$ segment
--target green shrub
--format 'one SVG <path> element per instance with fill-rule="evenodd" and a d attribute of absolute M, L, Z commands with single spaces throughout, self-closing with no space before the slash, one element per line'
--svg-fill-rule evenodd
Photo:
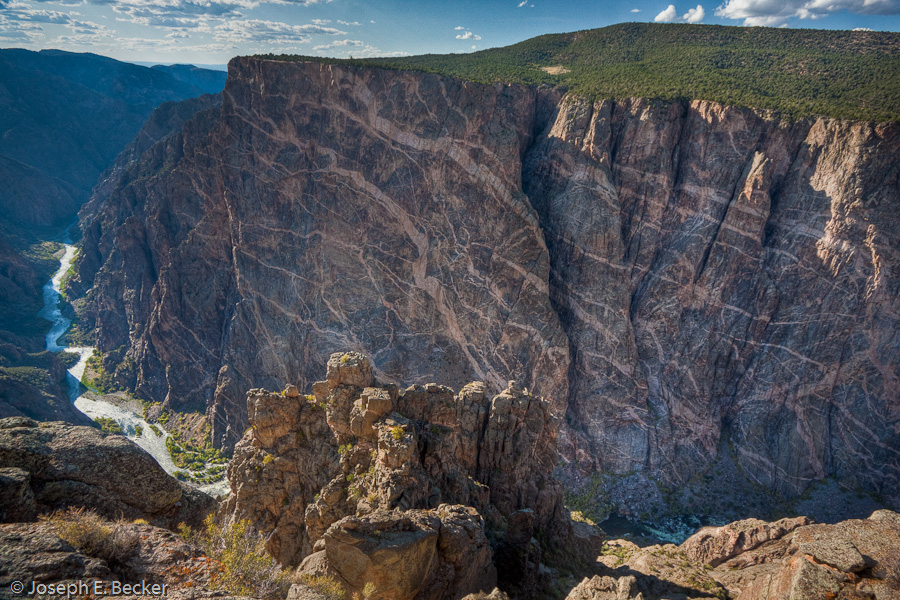
<path fill-rule="evenodd" d="M 118 434 L 122 434 L 123 430 L 119 423 L 113 419 L 105 417 L 98 417 L 93 420 L 100 426 L 101 430 L 107 433 Z"/>

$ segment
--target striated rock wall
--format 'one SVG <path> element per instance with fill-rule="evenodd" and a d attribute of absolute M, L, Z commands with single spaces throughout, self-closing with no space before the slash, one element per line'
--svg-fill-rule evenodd
<path fill-rule="evenodd" d="M 551 256 L 551 295 L 572 345 L 569 422 L 584 434 L 584 461 L 604 470 L 666 473 L 669 480 L 681 485 L 715 459 L 728 443 L 746 477 L 791 498 L 813 481 L 834 474 L 847 485 L 881 491 L 898 503 L 898 415 L 898 247 L 900 126 L 818 120 L 791 123 L 761 114 L 698 101 L 686 105 L 568 99 L 561 104 L 554 123 L 525 158 L 525 189 L 541 218 Z"/>
<path fill-rule="evenodd" d="M 244 390 L 294 380 L 303 388 L 315 379 L 315 368 L 335 350 L 351 347 L 369 354 L 382 381 L 424 382 L 436 379 L 456 387 L 478 378 L 495 394 L 512 377 L 548 399 L 567 423 L 561 451 L 579 470 L 629 475 L 644 490 L 651 477 L 679 487 L 727 454 L 749 481 L 790 499 L 824 476 L 900 503 L 900 399 L 898 300 L 900 126 L 811 119 L 792 122 L 767 114 L 704 102 L 589 101 L 546 90 L 472 84 L 434 75 L 244 58 L 233 60 L 220 114 L 204 113 L 142 160 L 140 175 L 126 180 L 84 220 L 85 252 L 80 280 L 96 283 L 89 296 L 101 349 L 130 347 L 139 392 L 179 410 L 207 410 L 217 445 L 234 445 L 247 425 Z"/>

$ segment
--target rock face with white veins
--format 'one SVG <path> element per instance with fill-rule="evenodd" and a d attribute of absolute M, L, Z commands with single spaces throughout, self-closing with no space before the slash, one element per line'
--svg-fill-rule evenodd
<path fill-rule="evenodd" d="M 82 273 L 82 281 L 95 281 L 84 317 L 95 319 L 100 349 L 129 348 L 140 393 L 181 410 L 208 411 L 216 445 L 232 446 L 247 426 L 245 390 L 292 381 L 305 390 L 331 352 L 350 347 L 370 355 L 381 381 L 440 381 L 455 388 L 479 379 L 495 394 L 512 378 L 549 399 L 556 413 L 567 416 L 560 451 L 577 469 L 629 475 L 633 491 L 654 490 L 650 477 L 677 488 L 722 459 L 734 460 L 744 478 L 791 499 L 815 481 L 832 476 L 845 486 L 879 493 L 895 508 L 900 501 L 900 323 L 900 172 L 900 126 L 818 119 L 788 121 L 774 115 L 705 102 L 588 101 L 551 90 L 467 83 L 438 75 L 239 57 L 232 62 L 220 114 L 203 113 L 145 155 L 140 174 L 126 179 L 85 220 L 84 249 L 97 273 Z"/>

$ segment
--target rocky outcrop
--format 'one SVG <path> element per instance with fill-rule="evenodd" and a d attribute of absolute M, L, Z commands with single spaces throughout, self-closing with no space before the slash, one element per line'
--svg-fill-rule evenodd
<path fill-rule="evenodd" d="M 376 381 L 369 360 L 359 353 L 335 353 L 328 361 L 326 380 L 312 384 L 313 394 L 304 396 L 291 384 L 281 394 L 252 389 L 247 399 L 251 427 L 236 447 L 228 472 L 232 492 L 218 515 L 227 522 L 248 519 L 268 540 L 268 549 L 283 565 L 300 565 L 301 574 L 333 574 L 351 590 L 361 593 L 366 583 L 374 583 L 379 598 L 458 598 L 470 592 L 489 592 L 497 583 L 518 573 L 513 584 L 533 583 L 518 596 L 527 597 L 537 589 L 543 554 L 566 556 L 589 552 L 597 539 L 583 538 L 584 547 L 565 554 L 574 535 L 562 502 L 562 487 L 553 477 L 558 422 L 551 415 L 549 403 L 509 382 L 507 389 L 491 398 L 482 383 L 471 383 L 457 393 L 435 383 L 403 389 Z"/>
<path fill-rule="evenodd" d="M 756 548 L 767 542 L 781 538 L 798 527 L 808 525 L 812 522 L 805 516 L 795 518 L 785 518 L 773 523 L 769 523 L 756 519 L 747 519 L 731 523 L 721 527 L 705 527 L 686 540 L 680 547 L 692 561 L 708 564 L 714 567 L 740 554 Z"/>
<path fill-rule="evenodd" d="M 896 551 L 900 546 L 900 514 L 880 509 L 866 519 L 848 520 L 833 525 L 813 524 L 805 517 L 769 523 L 757 520 L 746 520 L 715 528 L 705 528 L 678 547 L 671 544 L 640 547 L 627 540 L 611 540 L 597 560 L 599 573 L 582 581 L 570 591 L 566 600 L 645 600 L 719 598 L 738 600 L 820 600 L 830 598 L 889 600 L 900 597 L 900 564 L 896 559 Z"/>
<path fill-rule="evenodd" d="M 75 584 L 69 596 L 78 598 L 93 597 L 95 580 L 109 593 L 109 583 L 114 580 L 126 585 L 138 584 L 137 593 L 124 595 L 134 598 L 162 596 L 176 600 L 195 600 L 210 598 L 239 600 L 215 588 L 215 578 L 222 565 L 208 558 L 197 548 L 170 531 L 148 525 L 117 522 L 91 521 L 95 525 L 107 528 L 118 539 L 114 549 L 111 544 L 105 553 L 90 549 L 80 550 L 62 538 L 51 521 L 36 523 L 0 524 L 0 598 L 13 600 L 24 595 L 9 592 L 14 581 L 27 582 L 26 592 L 33 582 L 37 585 Z M 144 585 L 148 593 L 141 594 Z M 56 594 L 48 594 L 41 597 L 51 597 Z"/>
<path fill-rule="evenodd" d="M 211 497 L 176 480 L 167 474 L 150 455 L 123 436 L 106 434 L 93 427 L 72 426 L 62 422 L 39 423 L 23 417 L 0 419 L 0 485 L 4 489 L 5 520 L 12 521 L 43 512 L 70 507 L 86 507 L 110 518 L 146 519 L 173 528 L 179 523 L 196 524 L 215 508 L 215 502 Z"/>
<path fill-rule="evenodd" d="M 739 600 L 809 600 L 832 597 L 839 598 L 872 598 L 886 600 L 900 597 L 900 566 L 895 558 L 900 542 L 900 515 L 891 511 L 881 510 L 875 512 L 867 519 L 848 520 L 834 525 L 810 525 L 795 529 L 793 534 L 762 546 L 754 552 L 740 555 L 721 564 L 712 574 L 726 586 L 733 597 Z"/>
<path fill-rule="evenodd" d="M 126 346 L 138 366 L 136 386 L 144 394 L 180 410 L 208 410 L 217 445 L 231 446 L 246 427 L 245 389 L 292 380 L 305 389 L 315 378 L 315 365 L 347 346 L 369 353 L 381 380 L 425 383 L 435 378 L 457 388 L 476 378 L 490 396 L 512 377 L 546 398 L 566 422 L 561 451 L 575 471 L 617 475 L 625 506 L 636 493 L 654 496 L 654 478 L 672 489 L 695 484 L 697 476 L 728 460 L 762 504 L 798 497 L 812 482 L 835 476 L 844 487 L 878 493 L 893 505 L 900 501 L 897 424 L 897 281 L 900 126 L 817 119 L 787 120 L 772 114 L 702 102 L 596 101 L 518 86 L 482 86 L 436 75 L 240 57 L 232 62 L 220 115 L 187 125 L 173 151 L 145 164 L 144 176 L 124 185 L 86 218 L 84 282 L 96 279 L 93 316 L 102 350 Z M 736 488 L 713 477 L 700 499 L 734 498 Z"/>
<path fill-rule="evenodd" d="M 308 556 L 298 570 L 299 577 L 331 575 L 346 589 L 361 593 L 369 586 L 372 591 L 366 595 L 368 600 L 397 600 L 414 598 L 418 600 L 455 600 L 469 593 L 493 589 L 497 582 L 497 570 L 492 562 L 492 552 L 486 536 L 482 517 L 472 507 L 441 505 L 435 510 L 376 511 L 362 517 L 347 517 L 329 527 L 322 539 L 324 548 Z"/>

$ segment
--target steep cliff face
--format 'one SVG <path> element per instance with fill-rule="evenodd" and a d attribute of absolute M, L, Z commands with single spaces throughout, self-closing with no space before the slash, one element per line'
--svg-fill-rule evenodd
<path fill-rule="evenodd" d="M 98 315 L 100 345 L 116 347 L 130 342 L 142 368 L 137 387 L 179 409 L 212 407 L 215 440 L 234 444 L 247 421 L 242 399 L 247 388 L 292 380 L 302 387 L 314 382 L 316 367 L 337 349 L 355 347 L 368 351 L 385 380 L 421 381 L 438 379 L 459 387 L 476 378 L 499 388 L 513 375 L 564 407 L 567 395 L 568 344 L 548 298 L 549 257 L 536 216 L 521 189 L 521 158 L 532 138 L 536 93 L 522 88 L 477 86 L 439 77 L 305 65 L 239 59 L 234 62 L 220 117 L 204 139 L 182 135 L 160 161 L 174 159 L 175 168 L 116 191 L 86 228 L 97 244 L 85 252 L 106 264 L 97 286 L 116 291 L 99 295 L 113 310 Z"/>
<path fill-rule="evenodd" d="M 527 157 L 525 189 L 541 216 L 551 256 L 551 291 L 574 350 L 569 421 L 584 432 L 595 466 L 620 472 L 637 467 L 668 474 L 682 484 L 717 457 L 727 440 L 748 478 L 792 497 L 814 480 L 833 474 L 852 486 L 887 491 L 897 499 L 898 397 L 897 259 L 899 127 L 819 120 L 785 123 L 755 113 L 696 101 L 687 106 L 573 101 L 563 105 L 552 128 Z"/>
<path fill-rule="evenodd" d="M 382 381 L 422 382 L 437 379 L 456 387 L 478 378 L 499 392 L 507 378 L 518 378 L 567 416 L 563 454 L 582 469 L 655 478 L 680 486 L 724 457 L 737 463 L 744 477 L 789 498 L 816 480 L 829 476 L 900 503 L 900 408 L 898 256 L 900 126 L 813 119 L 789 122 L 767 114 L 708 103 L 596 102 L 513 86 L 482 86 L 433 75 L 242 58 L 233 61 L 220 115 L 195 120 L 142 164 L 143 175 L 119 187 L 87 220 L 82 280 L 97 281 L 92 296 L 101 348 L 128 346 L 138 365 L 137 388 L 177 409 L 208 410 L 217 444 L 233 444 L 245 427 L 244 390 L 290 380 L 307 387 L 331 351 L 351 347 L 369 354 Z"/>

